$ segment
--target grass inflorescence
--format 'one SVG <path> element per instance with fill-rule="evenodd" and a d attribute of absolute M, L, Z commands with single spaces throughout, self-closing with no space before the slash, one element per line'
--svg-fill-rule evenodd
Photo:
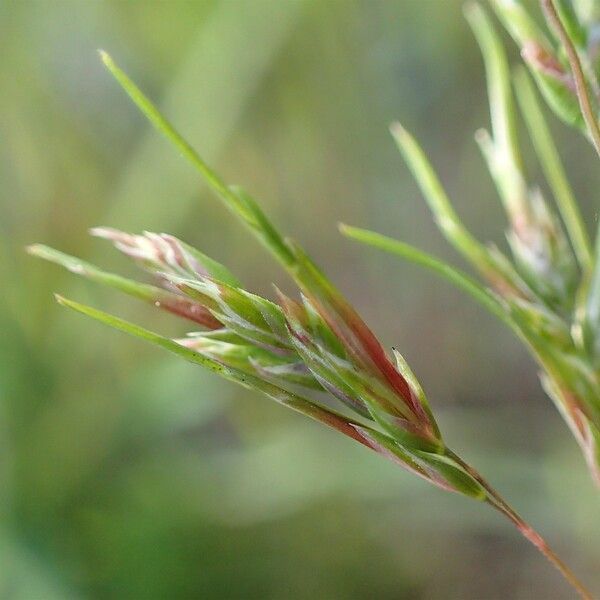
<path fill-rule="evenodd" d="M 511 257 L 492 245 L 481 244 L 462 224 L 425 154 L 413 137 L 399 124 L 392 125 L 392 134 L 405 160 L 416 179 L 442 233 L 483 278 L 483 284 L 439 260 L 398 241 L 359 228 L 341 226 L 342 234 L 428 267 L 470 294 L 512 329 L 525 344 L 539 364 L 542 385 L 566 421 L 581 448 L 593 479 L 600 486 L 600 235 L 594 250 L 533 84 L 524 66 L 516 67 L 512 77 L 503 45 L 489 15 L 477 3 L 466 6 L 465 14 L 479 44 L 486 68 L 492 132 L 482 129 L 475 136 L 506 213 L 508 224 L 506 235 Z M 597 79 L 599 68 L 593 33 L 594 23 L 581 20 L 568 2 L 542 1 L 542 6 L 558 42 L 552 43 L 517 0 L 491 0 L 492 7 L 520 47 L 527 66 L 544 98 L 558 117 L 580 131 L 596 146 L 600 97 Z M 541 194 L 540 186 L 530 181 L 523 164 L 518 136 L 517 105 L 521 112 L 557 209 Z"/>
<path fill-rule="evenodd" d="M 107 227 L 94 228 L 91 234 L 108 241 L 153 277 L 152 285 L 125 278 L 43 245 L 29 246 L 29 252 L 94 282 L 118 290 L 195 324 L 187 337 L 171 339 L 110 314 L 57 295 L 58 303 L 114 328 L 154 344 L 242 386 L 250 388 L 349 437 L 440 488 L 489 504 L 506 517 L 553 563 L 584 599 L 593 597 L 544 541 L 476 470 L 448 446 L 420 383 L 399 351 L 388 353 L 351 304 L 298 244 L 282 235 L 250 194 L 238 187 L 226 184 L 105 51 L 100 53 L 105 66 L 155 128 L 190 162 L 234 216 L 245 225 L 297 283 L 299 294 L 293 299 L 275 288 L 271 299 L 253 294 L 229 269 L 175 237 L 162 233 L 131 234 Z M 390 131 L 430 206 L 440 230 L 484 279 L 484 283 L 409 245 L 363 229 L 341 225 L 343 235 L 406 258 L 441 275 L 467 293 L 510 327 L 530 349 L 541 367 L 543 384 L 576 436 L 593 474 L 600 479 L 600 268 L 530 80 L 522 69 L 515 74 L 518 102 L 556 200 L 558 212 L 528 180 L 520 154 L 510 71 L 502 45 L 489 16 L 475 3 L 465 12 L 485 58 L 491 113 L 491 132 L 480 130 L 476 137 L 507 214 L 507 238 L 512 258 L 499 249 L 479 242 L 462 224 L 423 150 L 407 130 L 395 123 Z M 565 9 L 565 2 L 541 1 L 565 53 L 558 53 L 518 1 L 495 0 L 492 5 L 518 43 L 539 88 L 558 115 L 596 141 L 589 112 L 597 119 L 593 60 L 585 55 L 586 25 Z"/>

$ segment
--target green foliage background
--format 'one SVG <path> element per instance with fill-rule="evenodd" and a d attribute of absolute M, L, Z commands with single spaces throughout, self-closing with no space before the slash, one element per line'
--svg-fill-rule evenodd
<path fill-rule="evenodd" d="M 0 509 L 0 598 L 24 600 L 87 598 L 411 598 L 570 598 L 570 592 L 548 565 L 496 515 L 477 504 L 437 491 L 347 440 L 194 367 L 59 308 L 50 297 L 55 290 L 173 335 L 182 334 L 182 324 L 25 255 L 23 245 L 37 240 L 126 273 L 130 267 L 103 244 L 89 239 L 85 230 L 100 223 L 124 229 L 169 231 L 239 272 L 249 288 L 271 296 L 270 282 L 292 290 L 281 271 L 208 193 L 192 171 L 148 125 L 101 66 L 95 49 L 106 47 L 229 181 L 244 183 L 281 227 L 304 245 L 348 295 L 387 345 L 400 348 L 425 386 L 449 442 L 485 474 L 540 530 L 592 588 L 599 586 L 600 526 L 597 496 L 575 444 L 537 382 L 534 364 L 514 338 L 478 306 L 426 272 L 345 240 L 336 231 L 337 220 L 366 227 L 415 243 L 453 261 L 388 133 L 387 124 L 398 117 L 422 140 L 466 222 L 483 238 L 503 243 L 504 217 L 471 134 L 488 121 L 482 60 L 456 0 L 360 0 L 51 1 L 14 0 L 0 3 Z M 596 226 L 595 191 L 600 183 L 592 149 L 550 117 L 590 230 Z"/>

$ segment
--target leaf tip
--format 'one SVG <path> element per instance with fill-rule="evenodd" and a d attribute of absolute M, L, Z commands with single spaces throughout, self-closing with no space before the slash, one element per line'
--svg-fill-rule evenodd
<path fill-rule="evenodd" d="M 272 285 L 275 292 L 276 296 L 280 302 L 283 302 L 284 300 L 289 299 L 287 297 L 278 286 L 274 283 Z"/>
<path fill-rule="evenodd" d="M 390 124 L 389 129 L 393 137 L 400 140 L 405 139 L 408 135 L 407 130 L 403 127 L 399 121 L 395 121 Z"/>
<path fill-rule="evenodd" d="M 487 129 L 486 129 L 482 127 L 482 128 L 477 129 L 474 134 L 474 137 L 477 142 L 480 142 L 486 139 L 490 139 L 491 138 L 490 134 Z"/>
<path fill-rule="evenodd" d="M 116 245 L 119 244 L 123 244 L 126 246 L 131 245 L 136 236 L 127 233 L 111 227 L 99 226 L 88 229 L 88 232 L 91 236 L 109 241 Z"/>
<path fill-rule="evenodd" d="M 98 49 L 97 51 L 102 61 L 107 68 L 111 69 L 115 66 L 112 58 L 106 51 L 102 49 Z"/>
<path fill-rule="evenodd" d="M 54 298 L 56 302 L 62 306 L 69 306 L 70 304 L 68 300 L 63 296 L 57 293 L 54 293 Z"/>
<path fill-rule="evenodd" d="M 40 244 L 35 243 L 35 244 L 26 245 L 25 248 L 25 252 L 33 256 L 38 256 L 42 253 L 43 246 Z"/>
<path fill-rule="evenodd" d="M 339 223 L 338 228 L 339 232 L 344 236 L 348 238 L 357 239 L 360 237 L 361 230 L 359 228 L 343 223 Z"/>

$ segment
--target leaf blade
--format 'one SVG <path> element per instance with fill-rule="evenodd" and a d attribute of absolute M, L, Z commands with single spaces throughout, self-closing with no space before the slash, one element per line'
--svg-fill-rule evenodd
<path fill-rule="evenodd" d="M 266 217 L 256 202 L 245 192 L 238 188 L 228 186 L 218 174 L 206 163 L 192 146 L 176 129 L 141 90 L 114 61 L 108 53 L 100 51 L 101 59 L 111 74 L 121 86 L 130 98 L 155 128 L 166 137 L 195 168 L 232 213 L 239 217 L 284 266 L 288 268 L 295 263 L 295 258 L 283 238 Z"/>
<path fill-rule="evenodd" d="M 445 191 L 425 153 L 413 136 L 400 124 L 400 123 L 396 122 L 389 127 L 400 152 L 418 184 L 440 230 L 449 242 L 488 279 L 497 287 L 510 290 L 519 295 L 527 292 L 526 287 L 505 257 L 498 252 L 494 255 L 467 230 L 455 211 Z"/>
<path fill-rule="evenodd" d="M 441 276 L 458 288 L 467 293 L 502 321 L 512 326 L 509 318 L 501 302 L 490 292 L 475 280 L 463 272 L 436 258 L 408 244 L 369 230 L 350 226 L 341 223 L 339 227 L 342 234 L 351 239 L 401 257 L 414 263 L 425 267 Z"/>
<path fill-rule="evenodd" d="M 358 421 L 341 414 L 318 403 L 310 401 L 292 392 L 252 375 L 224 365 L 166 337 L 105 312 L 55 294 L 55 298 L 59 304 L 80 313 L 112 328 L 158 346 L 194 364 L 202 366 L 228 380 L 238 384 L 248 389 L 253 389 L 261 392 L 277 402 L 343 433 L 365 445 L 370 446 L 357 431 L 358 427 L 370 429 L 370 427 Z"/>
<path fill-rule="evenodd" d="M 561 160 L 531 82 L 525 70 L 521 67 L 515 71 L 514 78 L 517 99 L 535 150 L 547 180 L 550 185 L 580 265 L 585 273 L 590 271 L 592 260 L 592 252 L 589 237 L 571 187 L 569 183 Z"/>

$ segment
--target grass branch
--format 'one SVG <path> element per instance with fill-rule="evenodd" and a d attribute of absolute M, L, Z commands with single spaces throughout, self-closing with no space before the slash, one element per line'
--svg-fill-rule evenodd
<path fill-rule="evenodd" d="M 524 68 L 520 67 L 515 73 L 514 77 L 516 94 L 525 122 L 545 176 L 550 185 L 571 240 L 575 253 L 584 272 L 589 272 L 592 264 L 592 253 L 590 241 L 579 208 L 548 126 L 542 112 L 542 108 L 537 100 L 534 88 Z"/>
<path fill-rule="evenodd" d="M 584 117 L 592 142 L 600 158 L 600 127 L 594 111 L 582 65 L 576 49 L 570 37 L 559 16 L 554 0 L 540 0 L 543 11 L 549 23 L 555 31 L 564 47 L 575 82 L 576 91 L 583 117 Z"/>

